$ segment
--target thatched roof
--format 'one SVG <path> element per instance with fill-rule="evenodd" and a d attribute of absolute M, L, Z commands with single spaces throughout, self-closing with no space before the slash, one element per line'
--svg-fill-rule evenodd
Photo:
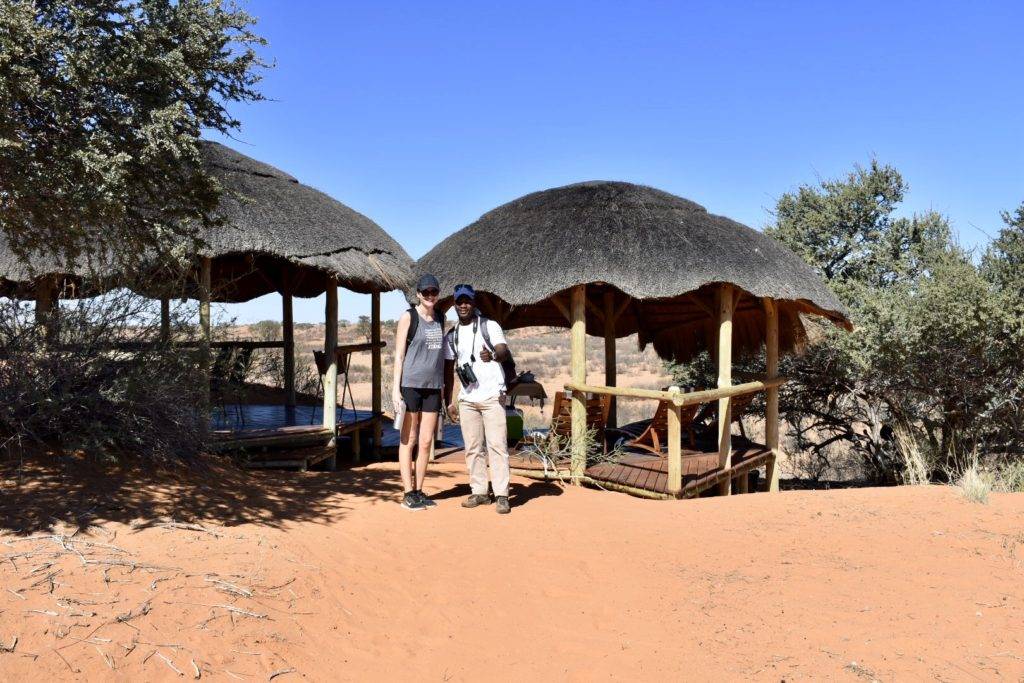
<path fill-rule="evenodd" d="M 403 248 L 376 223 L 318 190 L 300 183 L 294 177 L 218 143 L 203 142 L 206 161 L 226 190 L 217 211 L 224 224 L 206 236 L 208 255 L 214 258 L 213 270 L 216 298 L 226 301 L 243 301 L 280 288 L 285 280 L 298 296 L 316 296 L 325 290 L 327 275 L 336 274 L 342 286 L 356 292 L 388 291 L 405 287 L 411 278 L 412 261 Z"/>
<path fill-rule="evenodd" d="M 701 205 L 653 188 L 620 182 L 586 182 L 529 194 L 484 214 L 480 219 L 441 242 L 417 263 L 417 271 L 434 273 L 448 292 L 456 283 L 470 283 L 481 293 L 480 308 L 511 328 L 539 325 L 568 326 L 563 310 L 568 304 L 568 289 L 588 283 L 587 330 L 593 335 L 604 335 L 602 312 L 605 291 L 611 294 L 613 309 L 623 312 L 614 324 L 617 337 L 639 332 L 641 345 L 653 342 L 661 355 L 685 360 L 706 347 L 714 332 L 714 284 L 730 282 L 743 291 L 734 317 L 739 350 L 756 348 L 763 340 L 764 318 L 760 298 L 767 297 L 780 301 L 782 347 L 790 350 L 805 339 L 799 313 L 822 315 L 840 326 L 850 327 L 845 309 L 814 271 L 799 257 L 768 236 L 728 218 L 708 213 Z"/>
<path fill-rule="evenodd" d="M 341 286 L 356 292 L 388 291 L 405 287 L 411 278 L 412 261 L 403 248 L 372 220 L 282 171 L 215 142 L 202 141 L 203 160 L 225 189 L 216 213 L 220 224 L 205 235 L 206 246 L 202 255 L 212 257 L 214 301 L 244 301 L 288 287 L 296 296 L 311 297 L 324 292 L 330 275 L 336 275 Z M 39 258 L 27 268 L 0 242 L 0 282 L 6 291 L 24 290 L 33 276 L 48 273 L 69 275 L 75 281 L 94 279 L 97 270 L 84 263 L 74 268 L 60 268 L 53 259 Z M 164 292 L 164 278 L 153 278 L 132 286 L 151 295 L 166 293 L 196 297 L 197 292 L 192 278 L 186 278 L 185 291 Z"/>

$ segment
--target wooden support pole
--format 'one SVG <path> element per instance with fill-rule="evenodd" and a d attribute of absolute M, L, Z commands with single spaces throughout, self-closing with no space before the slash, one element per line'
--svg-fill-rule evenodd
<path fill-rule="evenodd" d="M 732 284 L 725 283 L 719 286 L 717 300 L 718 318 L 719 319 L 717 344 L 718 388 L 729 387 L 732 382 L 732 323 L 734 300 Z M 718 429 L 719 465 L 723 470 L 731 468 L 731 398 L 723 398 L 718 400 Z M 719 486 L 719 494 L 730 495 L 730 480 L 726 479 Z"/>
<path fill-rule="evenodd" d="M 669 406 L 667 415 L 668 419 L 667 437 L 668 441 L 668 470 L 667 493 L 677 497 L 682 491 L 682 464 L 681 441 L 681 407 L 672 402 Z M 681 389 L 677 386 L 670 386 L 669 393 L 678 394 Z"/>
<path fill-rule="evenodd" d="M 772 454 L 766 466 L 766 483 L 768 492 L 779 492 L 779 476 L 777 461 L 780 453 L 779 389 L 777 385 L 767 390 L 765 424 L 766 446 L 771 450 Z M 766 376 L 772 378 L 778 375 L 779 356 L 778 351 L 779 341 L 778 310 L 776 302 L 770 298 L 763 298 L 766 317 Z"/>
<path fill-rule="evenodd" d="M 336 350 L 338 339 L 338 285 L 336 276 L 331 275 L 328 280 L 325 296 L 325 339 L 324 343 L 326 370 L 323 380 L 324 395 L 323 402 L 323 427 L 333 433 L 337 426 L 337 363 Z"/>
<path fill-rule="evenodd" d="M 211 345 L 212 337 L 211 314 L 211 278 L 212 262 L 209 257 L 202 257 L 200 262 L 198 287 L 199 293 L 199 308 L 200 342 L 199 353 L 200 367 L 203 384 L 201 400 L 201 413 L 200 428 L 204 437 L 209 429 L 210 415 Z"/>
<path fill-rule="evenodd" d="M 160 340 L 165 343 L 170 341 L 170 302 L 169 298 L 165 296 L 160 298 L 160 304 L 161 308 L 160 313 Z"/>
<path fill-rule="evenodd" d="M 382 425 L 380 417 L 382 410 L 382 361 L 380 344 L 381 336 L 380 292 L 372 292 L 371 297 L 371 342 L 373 346 L 371 354 L 372 398 L 371 402 L 373 414 L 376 418 L 373 429 L 373 455 L 378 462 L 381 458 Z"/>
<path fill-rule="evenodd" d="M 45 276 L 38 280 L 35 287 L 35 308 L 34 312 L 36 324 L 43 334 L 43 342 L 49 345 L 59 341 L 59 301 L 56 276 Z"/>
<path fill-rule="evenodd" d="M 285 291 L 282 295 L 282 339 L 284 344 L 283 351 L 283 368 L 285 396 L 285 407 L 292 407 L 296 406 L 295 371 L 294 322 L 293 315 L 293 298 L 290 291 Z"/>
<path fill-rule="evenodd" d="M 605 346 L 605 385 L 611 387 L 616 386 L 617 378 L 614 296 L 611 291 L 605 291 L 603 299 L 604 308 Z M 613 395 L 610 399 L 610 406 L 608 416 L 607 427 L 617 428 L 617 398 Z"/>
<path fill-rule="evenodd" d="M 586 350 L 585 307 L 586 285 L 577 285 L 572 289 L 571 300 L 571 356 L 570 361 L 571 379 L 575 382 L 586 383 Z M 570 476 L 573 483 L 580 484 L 585 473 L 587 456 L 585 438 L 587 426 L 586 413 L 586 396 L 583 392 L 573 391 L 571 409 L 571 453 Z"/>

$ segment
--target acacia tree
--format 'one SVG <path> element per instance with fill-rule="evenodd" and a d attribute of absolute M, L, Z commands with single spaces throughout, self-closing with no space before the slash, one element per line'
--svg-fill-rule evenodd
<path fill-rule="evenodd" d="M 998 380 L 1000 391 L 987 412 L 992 422 L 1001 426 L 998 444 L 1006 453 L 1019 455 L 1024 453 L 1024 351 L 1024 289 L 1024 202 L 1015 211 L 1002 213 L 1004 225 L 985 253 L 981 269 L 982 274 L 995 289 L 999 297 L 1000 321 L 1003 326 L 1000 336 L 1003 343 L 1001 349 L 1004 355 L 1003 370 Z"/>
<path fill-rule="evenodd" d="M 142 252 L 165 256 L 176 246 L 185 254 L 192 249 L 219 196 L 219 187 L 202 167 L 198 137 L 203 129 L 228 132 L 239 128 L 239 122 L 227 112 L 227 103 L 262 100 L 255 87 L 263 64 L 255 50 L 265 42 L 250 30 L 254 19 L 233 5 L 215 0 L 8 0 L 0 5 L 0 229 L 14 251 L 23 258 L 42 253 L 66 263 L 100 255 L 126 266 Z"/>
<path fill-rule="evenodd" d="M 897 170 L 873 161 L 868 168 L 859 167 L 845 178 L 804 187 L 779 199 L 774 224 L 765 231 L 801 255 L 815 268 L 849 309 L 856 329 L 848 334 L 808 320 L 817 341 L 805 355 L 785 360 L 782 372 L 793 379 L 781 391 L 781 409 L 794 430 L 797 447 L 811 452 L 826 464 L 835 444 L 861 457 L 877 480 L 892 480 L 901 467 L 901 454 L 893 437 L 895 427 L 905 430 L 926 448 L 936 475 L 943 472 L 969 451 L 1005 452 L 1021 441 L 1006 418 L 1015 405 L 1019 422 L 1021 389 L 1019 353 L 1014 349 L 1022 319 L 1021 310 L 1005 304 L 1022 285 L 1020 226 L 1006 216 L 1007 226 L 980 269 L 969 254 L 954 242 L 948 219 L 932 212 L 906 219 L 892 216 L 907 187 Z"/>

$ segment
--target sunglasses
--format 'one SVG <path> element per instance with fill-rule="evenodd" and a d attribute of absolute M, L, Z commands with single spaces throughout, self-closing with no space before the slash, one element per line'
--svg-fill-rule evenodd
<path fill-rule="evenodd" d="M 421 295 L 425 297 L 435 297 L 439 295 L 439 289 L 429 288 L 420 292 Z"/>

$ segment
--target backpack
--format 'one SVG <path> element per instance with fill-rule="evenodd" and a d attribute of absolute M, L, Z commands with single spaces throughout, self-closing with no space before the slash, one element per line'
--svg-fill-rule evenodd
<path fill-rule="evenodd" d="M 500 363 L 504 376 L 504 381 L 506 389 L 510 389 L 518 378 L 516 365 L 510 349 L 507 358 Z M 483 341 L 487 349 L 494 355 L 495 349 L 491 342 L 489 332 L 487 326 L 488 319 L 477 311 L 477 320 Z M 454 331 L 448 335 L 446 335 L 453 354 L 457 359 L 458 355 L 455 345 Z"/>
<path fill-rule="evenodd" d="M 408 310 L 411 316 L 410 325 L 407 335 L 406 344 L 406 349 L 407 351 L 417 331 L 420 317 L 416 307 L 410 307 Z M 444 321 L 439 312 L 435 307 L 434 314 L 434 319 L 442 325 L 442 334 L 444 333 Z"/>

